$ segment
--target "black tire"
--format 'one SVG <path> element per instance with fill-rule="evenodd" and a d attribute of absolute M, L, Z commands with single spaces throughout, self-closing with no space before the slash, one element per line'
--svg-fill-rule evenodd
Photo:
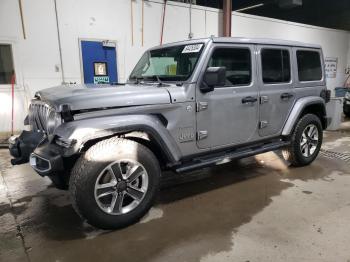
<path fill-rule="evenodd" d="M 130 140 L 118 138 L 111 138 L 100 142 L 90 148 L 78 159 L 72 171 L 69 184 L 69 188 L 73 205 L 78 214 L 90 224 L 96 227 L 104 229 L 116 229 L 125 227 L 136 222 L 145 215 L 152 205 L 157 192 L 158 192 L 161 172 L 157 158 L 154 155 L 148 148 L 140 144 Z M 141 164 L 148 174 L 148 186 L 147 190 L 144 194 L 143 198 L 133 210 L 124 214 L 109 214 L 101 209 L 95 198 L 95 185 L 100 173 L 110 164 L 120 159 L 130 159 Z"/>
<path fill-rule="evenodd" d="M 314 161 L 318 154 L 320 150 L 322 144 L 323 136 L 323 131 L 321 122 L 318 116 L 311 114 L 306 114 L 298 121 L 291 136 L 290 142 L 290 146 L 282 150 L 283 157 L 293 166 L 298 167 L 308 165 Z M 301 143 L 302 135 L 306 127 L 312 124 L 317 128 L 318 134 L 318 142 L 315 151 L 308 157 L 303 155 L 301 147 Z"/>
<path fill-rule="evenodd" d="M 348 118 L 350 118 L 350 112 L 344 111 L 344 115 Z"/>

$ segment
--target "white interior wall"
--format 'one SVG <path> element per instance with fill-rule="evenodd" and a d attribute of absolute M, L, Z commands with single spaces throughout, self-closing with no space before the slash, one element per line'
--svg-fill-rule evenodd
<path fill-rule="evenodd" d="M 119 81 L 124 81 L 143 52 L 148 48 L 160 43 L 161 18 L 163 9 L 162 0 L 153 0 L 145 1 L 144 18 L 144 46 L 141 42 L 142 21 L 141 16 L 141 0 L 133 0 L 134 20 L 134 45 L 131 44 L 131 16 L 130 1 L 120 0 L 101 0 L 97 2 L 92 0 L 57 0 L 58 19 L 61 38 L 63 65 L 65 81 L 80 83 L 82 78 L 80 59 L 79 39 L 105 39 L 117 41 L 117 56 Z M 17 77 L 17 82 L 15 94 L 15 129 L 19 130 L 23 128 L 22 123 L 26 113 L 27 103 L 36 91 L 47 87 L 59 85 L 62 81 L 56 22 L 54 0 L 23 0 L 23 13 L 27 39 L 23 39 L 18 2 L 13 0 L 0 0 L 0 42 L 13 43 L 15 67 Z M 344 31 L 327 29 L 237 13 L 232 14 L 232 36 L 280 38 L 321 44 L 326 57 L 339 57 L 337 78 L 328 80 L 328 87 L 342 86 L 345 77 L 344 68 L 350 64 L 350 40 L 349 33 Z M 187 39 L 190 31 L 189 21 L 190 21 L 188 5 L 168 1 L 165 20 L 163 43 Z M 220 35 L 222 30 L 220 22 L 222 18 L 222 12 L 216 9 L 193 6 L 192 17 L 192 31 L 195 38 Z M 0 132 L 10 131 L 11 107 L 10 86 L 0 86 Z"/>
<path fill-rule="evenodd" d="M 324 57 L 334 57 L 338 58 L 338 69 L 336 78 L 327 79 L 327 85 L 330 89 L 334 89 L 336 87 L 343 86 L 345 77 L 345 69 L 348 65 L 349 39 L 349 32 L 318 27 L 289 22 L 253 16 L 234 12 L 232 19 L 232 36 L 258 37 L 277 38 L 282 39 L 298 41 L 309 43 L 319 44 L 323 47 Z"/>

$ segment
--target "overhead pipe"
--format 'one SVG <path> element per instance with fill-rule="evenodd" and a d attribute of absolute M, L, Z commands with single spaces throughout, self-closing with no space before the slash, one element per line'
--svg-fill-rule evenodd
<path fill-rule="evenodd" d="M 64 71 L 63 64 L 63 59 L 62 52 L 61 39 L 59 25 L 58 17 L 57 4 L 56 0 L 54 0 L 54 6 L 56 19 L 57 35 L 59 51 L 60 62 L 61 70 L 62 84 L 66 84 Z"/>
<path fill-rule="evenodd" d="M 231 29 L 232 11 L 232 1 L 230 0 L 223 0 L 223 36 L 227 37 L 231 37 Z"/>
<path fill-rule="evenodd" d="M 192 0 L 188 0 L 190 1 L 189 14 L 189 33 L 188 38 L 191 39 L 193 38 L 192 25 Z"/>
<path fill-rule="evenodd" d="M 163 44 L 163 40 L 164 26 L 166 11 L 167 0 L 164 0 L 163 9 L 162 20 L 161 29 L 160 44 L 161 45 Z"/>
<path fill-rule="evenodd" d="M 130 1 L 131 18 L 131 37 L 132 47 L 134 44 L 134 24 L 133 20 L 134 20 L 133 4 L 133 0 Z"/>
<path fill-rule="evenodd" d="M 26 30 L 24 26 L 23 10 L 22 4 L 22 0 L 18 0 L 19 12 L 20 17 L 21 15 L 22 31 L 24 40 L 25 39 L 27 39 Z"/>
<path fill-rule="evenodd" d="M 141 29 L 142 37 L 142 46 L 144 46 L 144 3 L 145 5 L 144 0 L 142 0 L 142 25 Z"/>

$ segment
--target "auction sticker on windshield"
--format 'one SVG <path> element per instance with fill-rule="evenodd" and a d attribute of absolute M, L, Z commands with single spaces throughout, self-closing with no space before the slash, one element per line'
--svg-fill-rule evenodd
<path fill-rule="evenodd" d="M 195 44 L 191 45 L 186 45 L 183 50 L 182 53 L 196 53 L 200 51 L 203 45 L 204 44 Z"/>

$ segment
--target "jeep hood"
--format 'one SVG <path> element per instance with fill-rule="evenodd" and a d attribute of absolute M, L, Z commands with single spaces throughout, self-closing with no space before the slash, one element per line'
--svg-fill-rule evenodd
<path fill-rule="evenodd" d="M 171 102 L 169 92 L 165 88 L 152 85 L 136 85 L 129 84 L 125 85 L 116 85 L 112 86 L 108 85 L 82 85 L 60 86 L 50 88 L 39 91 L 35 94 L 35 96 L 55 107 L 57 111 L 60 111 L 60 106 L 64 104 L 69 105 L 71 110 L 78 110 L 103 108 L 120 107 L 144 105 L 161 104 L 166 104 Z"/>

